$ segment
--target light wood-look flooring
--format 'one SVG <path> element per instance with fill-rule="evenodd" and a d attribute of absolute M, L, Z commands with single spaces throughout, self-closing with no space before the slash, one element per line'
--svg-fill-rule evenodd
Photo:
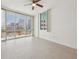
<path fill-rule="evenodd" d="M 76 56 L 77 58 L 77 54 L 75 49 L 69 48 L 62 45 L 51 42 L 43 39 L 38 39 L 30 37 L 26 37 L 28 38 L 21 38 L 13 40 L 9 40 L 5 42 L 2 42 L 1 45 L 1 59 L 77 59 Z"/>

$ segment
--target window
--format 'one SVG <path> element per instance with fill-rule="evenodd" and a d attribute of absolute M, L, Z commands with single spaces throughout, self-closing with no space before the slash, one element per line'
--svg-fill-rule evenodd
<path fill-rule="evenodd" d="M 1 36 L 2 40 L 5 39 L 12 39 L 13 38 L 25 36 L 30 34 L 31 36 L 32 34 L 32 21 L 33 17 L 31 16 L 21 14 L 9 11 L 5 10 L 7 11 L 3 10 L 2 9 L 2 14 L 1 19 L 2 23 L 1 21 L 1 33 L 2 31 Z"/>
<path fill-rule="evenodd" d="M 47 32 L 48 27 L 48 23 L 47 25 L 48 21 L 48 11 L 44 11 L 46 12 L 40 13 L 40 30 L 46 30 Z"/>
<path fill-rule="evenodd" d="M 1 12 L 1 20 L 2 18 L 1 23 L 1 35 L 3 41 L 6 37 L 6 31 L 5 20 L 5 11 L 3 9 Z"/>
<path fill-rule="evenodd" d="M 17 36 L 26 35 L 26 27 L 24 21 L 25 23 L 26 17 L 25 15 L 17 14 L 16 15 L 16 23 L 15 21 L 16 28 L 15 26 L 16 32 L 15 31 L 16 35 Z"/>
<path fill-rule="evenodd" d="M 7 39 L 10 39 L 15 37 L 15 13 L 8 11 L 6 13 L 6 27 Z"/>

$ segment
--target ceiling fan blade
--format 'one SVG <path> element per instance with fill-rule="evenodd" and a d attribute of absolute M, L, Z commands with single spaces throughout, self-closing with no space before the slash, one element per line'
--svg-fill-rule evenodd
<path fill-rule="evenodd" d="M 43 5 L 37 4 L 36 3 L 37 6 L 42 7 L 43 7 Z"/>
<path fill-rule="evenodd" d="M 42 0 L 33 0 L 33 4 L 34 3 L 41 1 Z"/>
<path fill-rule="evenodd" d="M 30 3 L 24 4 L 24 6 L 31 5 L 32 5 L 32 2 L 28 2 Z"/>
<path fill-rule="evenodd" d="M 34 6 L 32 6 L 32 10 L 34 10 Z"/>

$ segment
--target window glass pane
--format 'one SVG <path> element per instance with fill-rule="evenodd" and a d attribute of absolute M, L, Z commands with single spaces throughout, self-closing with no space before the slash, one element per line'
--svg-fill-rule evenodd
<path fill-rule="evenodd" d="M 16 14 L 16 36 L 22 36 L 26 35 L 26 30 L 25 23 L 24 23 L 26 19 L 26 16 L 20 14 Z"/>
<path fill-rule="evenodd" d="M 27 16 L 27 33 L 30 34 L 32 33 L 32 20 L 31 16 Z"/>
<path fill-rule="evenodd" d="M 5 11 L 3 10 L 1 10 L 1 40 L 5 40 L 6 34 L 5 22 Z"/>
<path fill-rule="evenodd" d="M 15 37 L 15 13 L 8 11 L 6 13 L 6 27 L 7 31 L 6 29 L 7 33 L 7 39 L 10 39 Z"/>

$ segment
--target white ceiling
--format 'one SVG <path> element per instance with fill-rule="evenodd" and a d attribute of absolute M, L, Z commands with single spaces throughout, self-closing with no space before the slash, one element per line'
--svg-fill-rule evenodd
<path fill-rule="evenodd" d="M 46 10 L 52 7 L 54 5 L 53 1 L 54 3 L 54 0 L 41 0 L 39 3 L 43 5 L 45 7 L 41 8 L 36 6 L 37 7 L 33 10 L 32 11 L 32 6 L 31 5 L 25 6 L 23 5 L 28 3 L 32 1 L 30 0 L 2 0 L 1 3 L 2 8 L 6 8 L 14 10 L 21 12 L 23 12 L 30 15 L 34 15 L 41 12 Z"/>

